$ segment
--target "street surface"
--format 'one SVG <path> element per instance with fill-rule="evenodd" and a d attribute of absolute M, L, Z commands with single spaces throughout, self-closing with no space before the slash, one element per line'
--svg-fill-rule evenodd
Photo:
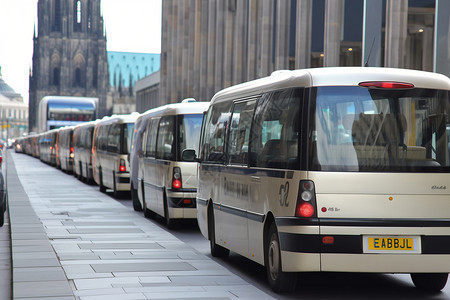
<path fill-rule="evenodd" d="M 162 218 L 146 219 L 141 212 L 134 212 L 129 195 L 113 198 L 111 193 L 101 194 L 97 186 L 81 183 L 72 175 L 66 174 L 31 157 L 10 152 L 8 166 L 10 195 L 11 224 L 7 221 L 4 227 L 0 228 L 0 259 L 2 263 L 0 270 L 0 300 L 9 298 L 8 291 L 4 290 L 8 285 L 10 267 L 8 263 L 9 241 L 6 233 L 10 226 L 13 233 L 13 285 L 14 299 L 50 299 L 58 293 L 58 299 L 98 300 L 103 299 L 280 299 L 450 299 L 450 283 L 441 293 L 427 294 L 415 288 L 408 275 L 325 273 L 301 274 L 298 289 L 292 293 L 280 295 L 273 293 L 267 285 L 265 268 L 233 253 L 226 259 L 212 258 L 209 252 L 209 243 L 200 233 L 195 221 L 178 222 L 173 230 L 166 229 Z M 30 207 L 26 206 L 29 198 Z"/>

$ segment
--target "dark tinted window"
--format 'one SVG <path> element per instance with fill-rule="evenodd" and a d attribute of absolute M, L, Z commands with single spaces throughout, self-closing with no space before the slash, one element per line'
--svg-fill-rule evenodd
<path fill-rule="evenodd" d="M 299 169 L 299 147 L 300 113 L 302 89 L 290 89 L 267 94 L 260 99 L 255 112 L 255 120 L 252 128 L 251 153 L 251 165 L 264 168 Z"/>
<path fill-rule="evenodd" d="M 253 116 L 254 108 L 256 100 L 250 100 L 252 101 L 241 102 L 234 105 L 233 111 L 229 128 L 229 133 L 227 147 L 227 152 L 230 164 L 247 164 L 248 160 L 249 143 L 250 133 L 251 124 Z"/>
<path fill-rule="evenodd" d="M 167 117 L 162 117 L 159 124 L 157 141 L 156 154 L 156 158 L 168 160 L 173 160 L 174 156 L 173 155 L 174 137 L 175 119 L 172 115 Z"/>

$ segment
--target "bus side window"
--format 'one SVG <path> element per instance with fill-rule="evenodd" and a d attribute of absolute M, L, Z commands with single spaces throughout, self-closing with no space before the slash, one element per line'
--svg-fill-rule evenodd
<path fill-rule="evenodd" d="M 299 169 L 299 149 L 298 145 L 299 141 L 300 111 L 301 102 L 300 94 L 300 90 L 287 90 L 276 92 L 271 96 L 265 96 L 261 98 L 260 103 L 255 112 L 255 120 L 252 129 L 252 138 L 250 147 L 252 152 L 251 157 L 251 166 L 267 168 Z"/>
<path fill-rule="evenodd" d="M 154 119 L 149 122 L 147 129 L 147 135 L 145 151 L 145 156 L 148 157 L 155 157 L 156 149 L 156 143 L 157 131 L 159 119 Z"/>
<path fill-rule="evenodd" d="M 233 164 L 247 164 L 248 158 L 248 149 L 251 124 L 252 119 L 255 105 L 255 100 L 245 102 L 237 103 L 234 107 L 230 124 L 227 149 L 227 152 L 229 156 L 229 162 Z"/>
<path fill-rule="evenodd" d="M 109 131 L 108 136 L 107 146 L 107 150 L 108 152 L 119 153 L 120 147 L 121 125 L 113 125 Z"/>
<path fill-rule="evenodd" d="M 99 130 L 98 139 L 98 148 L 101 150 L 106 151 L 107 149 L 107 140 L 109 125 L 104 125 L 106 126 L 100 126 Z"/>
<path fill-rule="evenodd" d="M 168 160 L 173 160 L 173 153 L 174 131 L 174 120 L 175 120 L 173 116 L 168 116 L 166 117 L 162 117 L 159 124 L 157 140 L 156 147 L 156 158 Z"/>
<path fill-rule="evenodd" d="M 230 108 L 232 103 L 229 101 L 224 102 L 210 107 L 206 117 L 202 141 L 201 152 L 201 160 L 210 162 L 214 162 L 223 163 L 225 158 L 224 154 L 224 150 L 225 132 L 227 128 L 230 118 Z"/>

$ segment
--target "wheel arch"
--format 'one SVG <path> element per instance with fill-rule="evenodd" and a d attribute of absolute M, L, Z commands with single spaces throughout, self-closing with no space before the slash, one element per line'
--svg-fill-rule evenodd
<path fill-rule="evenodd" d="M 273 214 L 269 211 L 266 216 L 265 218 L 263 230 L 263 254 L 265 259 L 266 256 L 266 246 L 268 242 L 268 235 L 270 227 L 272 223 L 275 223 L 275 218 Z M 264 258 L 264 265 L 266 264 L 265 260 Z"/>

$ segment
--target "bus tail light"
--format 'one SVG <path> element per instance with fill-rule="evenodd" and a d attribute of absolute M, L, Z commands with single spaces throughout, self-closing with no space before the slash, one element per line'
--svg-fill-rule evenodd
<path fill-rule="evenodd" d="M 316 206 L 315 192 L 314 183 L 308 180 L 301 180 L 300 183 L 296 209 L 295 214 L 296 217 L 303 217 L 308 218 L 313 217 L 317 217 Z"/>
<path fill-rule="evenodd" d="M 74 148 L 72 147 L 70 147 L 70 158 L 74 158 L 74 152 L 73 154 Z"/>
<path fill-rule="evenodd" d="M 363 82 L 359 83 L 360 88 L 361 87 L 371 88 L 390 89 L 410 89 L 414 88 L 414 85 L 410 83 L 396 82 L 375 81 L 369 81 L 367 82 Z"/>
<path fill-rule="evenodd" d="M 334 244 L 335 239 L 334 238 L 333 236 L 325 236 L 323 237 L 322 238 L 322 243 L 327 245 L 331 245 Z"/>
<path fill-rule="evenodd" d="M 120 163 L 119 170 L 121 172 L 126 172 L 126 168 L 125 161 L 124 159 L 120 159 Z"/>
<path fill-rule="evenodd" d="M 181 169 L 178 167 L 174 167 L 173 169 L 172 186 L 173 189 L 180 189 L 182 188 L 182 184 Z"/>

